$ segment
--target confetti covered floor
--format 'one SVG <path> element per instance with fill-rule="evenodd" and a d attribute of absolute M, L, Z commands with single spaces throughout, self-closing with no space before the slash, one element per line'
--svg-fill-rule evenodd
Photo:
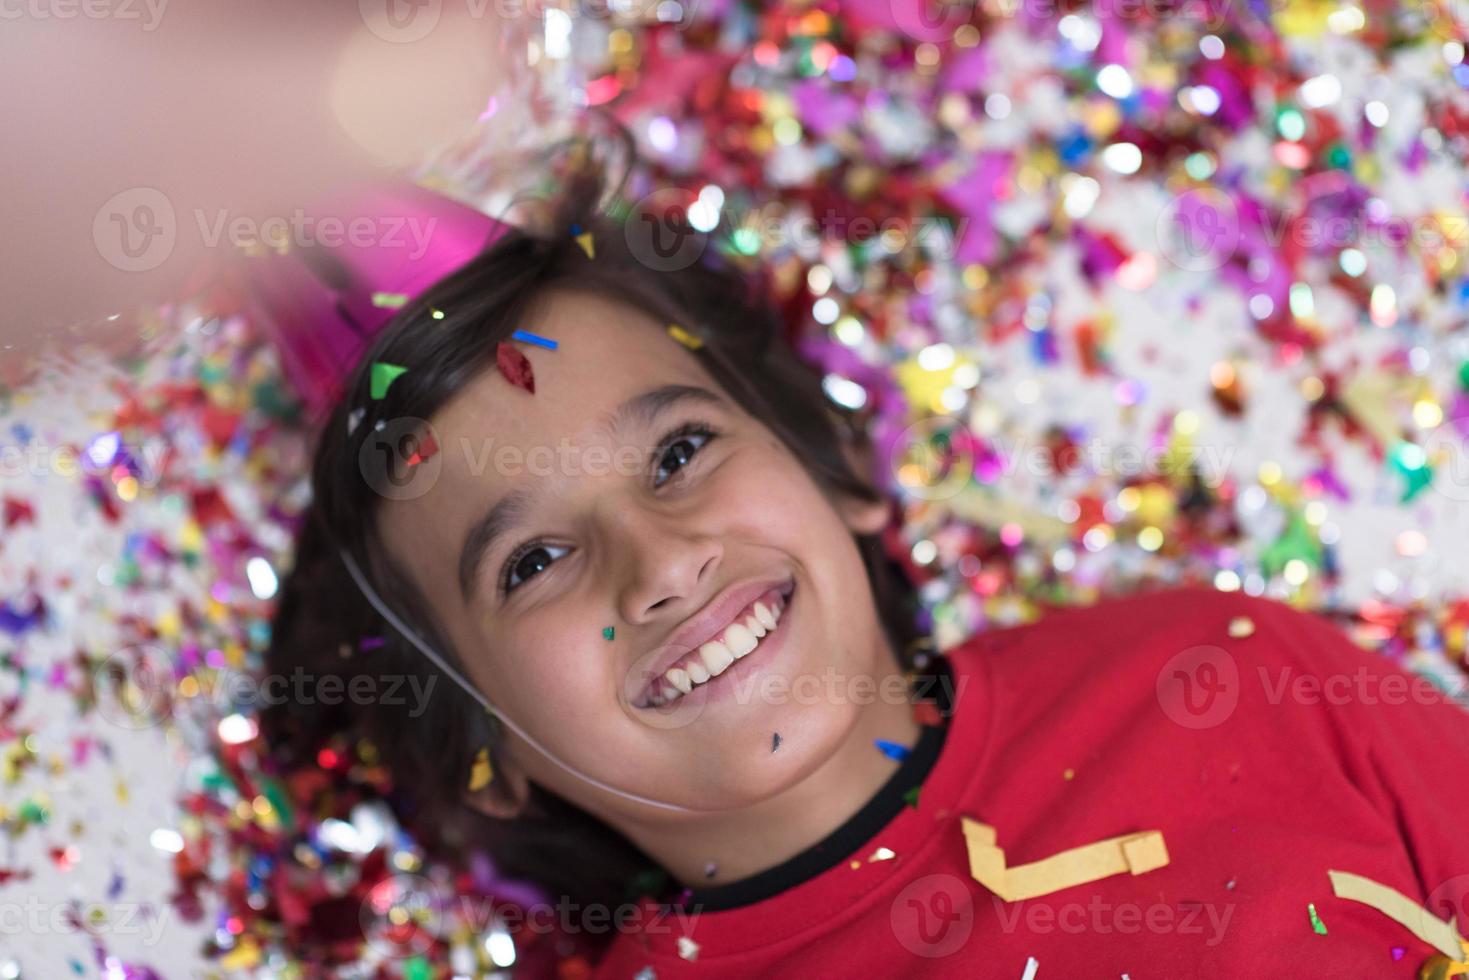
<path fill-rule="evenodd" d="M 1455 690 L 1463 683 L 1469 611 L 1469 331 L 1469 179 L 1469 66 L 1452 5 L 1336 2 L 1076 6 L 995 2 L 922 15 L 900 3 L 746 5 L 665 1 L 645 23 L 551 11 L 526 48 L 531 70 L 562 98 L 539 124 L 550 134 L 596 106 L 629 126 L 646 158 L 630 197 L 671 193 L 730 258 L 769 264 L 796 341 L 824 369 L 832 399 L 865 412 L 905 518 L 889 542 L 921 587 L 928 624 L 943 647 L 977 631 L 1154 582 L 1204 581 L 1329 612 L 1359 641 Z M 403 935 L 395 872 L 433 883 L 440 894 L 534 895 L 478 859 L 467 870 L 432 867 L 391 819 L 371 745 L 324 746 L 313 772 L 276 772 L 263 761 L 249 685 L 300 509 L 308 436 L 265 325 L 214 296 L 137 316 L 138 357 L 50 356 L 0 402 L 3 523 L 0 564 L 0 902 L 31 925 L 0 943 L 0 977 L 352 976 L 429 978 L 549 961 L 566 950 L 522 949 L 491 923 L 457 920 L 447 905 Z M 488 201 L 498 127 L 524 121 L 507 92 L 464 140 L 421 166 L 419 182 L 470 202 Z M 585 965 L 562 956 L 561 976 L 578 976 Z"/>

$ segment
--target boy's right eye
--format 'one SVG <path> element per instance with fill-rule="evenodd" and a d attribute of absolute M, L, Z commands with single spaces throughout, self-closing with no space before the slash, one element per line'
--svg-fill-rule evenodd
<path fill-rule="evenodd" d="M 560 556 L 552 553 L 557 552 L 565 553 L 571 549 L 565 547 L 542 544 L 534 544 L 521 550 L 507 560 L 505 574 L 502 581 L 503 591 L 508 594 L 526 580 L 543 571 Z"/>

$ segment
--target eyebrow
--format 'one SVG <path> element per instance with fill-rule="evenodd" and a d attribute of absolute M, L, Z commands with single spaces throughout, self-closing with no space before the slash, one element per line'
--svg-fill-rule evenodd
<path fill-rule="evenodd" d="M 498 541 L 526 518 L 535 495 L 534 489 L 523 487 L 510 492 L 489 508 L 465 533 L 460 553 L 458 574 L 461 597 L 467 605 L 472 584 L 479 575 L 481 566 Z M 615 433 L 630 425 L 645 428 L 651 426 L 662 414 L 679 405 L 690 402 L 719 407 L 728 407 L 727 400 L 714 392 L 702 387 L 680 384 L 669 384 L 643 392 L 623 402 L 604 423 L 604 431 Z"/>

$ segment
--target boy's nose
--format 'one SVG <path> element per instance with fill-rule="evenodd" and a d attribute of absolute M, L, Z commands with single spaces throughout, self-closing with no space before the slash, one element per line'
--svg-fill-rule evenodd
<path fill-rule="evenodd" d="M 620 616 L 631 625 L 641 624 L 684 599 L 697 603 L 709 592 L 723 554 L 723 539 L 672 517 L 649 513 L 634 506 L 617 514 L 614 546 L 609 553 L 617 589 L 616 602 Z M 682 611 L 683 617 L 697 612 L 693 605 Z"/>

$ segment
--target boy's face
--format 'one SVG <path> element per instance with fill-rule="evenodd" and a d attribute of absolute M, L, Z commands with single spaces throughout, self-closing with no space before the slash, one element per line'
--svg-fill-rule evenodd
<path fill-rule="evenodd" d="M 852 680 L 890 675 L 893 663 L 852 533 L 876 531 L 884 518 L 883 505 L 829 500 L 779 438 L 730 400 L 692 354 L 638 310 L 597 296 L 563 292 L 546 294 L 522 327 L 560 343 L 556 351 L 515 343 L 534 365 L 535 395 L 513 386 L 496 370 L 484 371 L 432 420 L 442 459 L 433 489 L 411 499 L 383 501 L 381 523 L 389 548 L 427 597 L 435 619 L 488 699 L 552 752 L 583 772 L 629 792 L 695 809 L 737 809 L 770 797 L 815 771 L 853 730 L 862 699 L 851 695 Z M 523 775 L 619 825 L 661 812 L 598 790 L 511 735 L 509 780 Z M 489 541 L 475 529 L 493 513 L 499 530 Z M 649 704 L 686 685 L 691 689 L 662 705 Z"/>

